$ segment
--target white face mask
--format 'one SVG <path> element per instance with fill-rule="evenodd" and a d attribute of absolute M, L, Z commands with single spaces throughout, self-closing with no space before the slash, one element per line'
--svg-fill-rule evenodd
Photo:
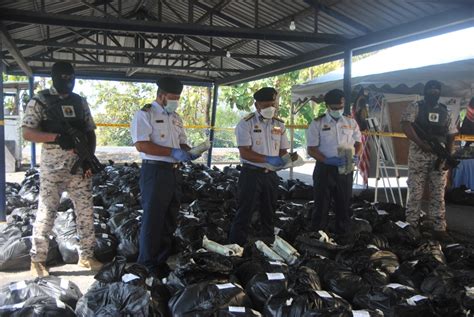
<path fill-rule="evenodd" d="M 179 104 L 178 100 L 167 100 L 167 103 L 165 107 L 164 108 L 166 112 L 170 114 L 176 111 L 177 107 L 178 109 Z"/>
<path fill-rule="evenodd" d="M 271 107 L 263 108 L 265 109 L 260 109 L 260 113 L 265 119 L 269 119 L 273 118 L 274 114 L 275 114 L 276 108 L 272 106 Z"/>
<path fill-rule="evenodd" d="M 336 119 L 340 118 L 343 114 L 344 113 L 344 109 L 339 109 L 341 110 L 330 110 L 329 113 L 332 117 Z"/>

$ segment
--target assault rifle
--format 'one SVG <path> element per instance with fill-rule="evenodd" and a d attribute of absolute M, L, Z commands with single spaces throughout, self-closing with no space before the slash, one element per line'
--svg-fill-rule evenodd
<path fill-rule="evenodd" d="M 76 174 L 79 167 L 83 167 L 84 173 L 89 167 L 94 175 L 102 171 L 104 167 L 90 149 L 86 135 L 84 133 L 73 127 L 63 117 L 60 112 L 60 107 L 54 106 L 50 106 L 47 110 L 48 115 L 55 120 L 59 120 L 63 125 L 65 129 L 65 133 L 73 138 L 74 144 L 74 149 L 79 158 L 74 164 L 70 171 L 72 175 Z"/>
<path fill-rule="evenodd" d="M 455 159 L 442 143 L 437 140 L 436 138 L 429 135 L 425 132 L 423 130 L 416 122 L 412 123 L 412 124 L 418 136 L 423 140 L 431 147 L 432 151 L 438 158 L 435 165 L 435 169 L 439 169 L 443 160 L 449 167 L 454 168 L 458 166 L 460 161 Z"/>
<path fill-rule="evenodd" d="M 104 167 L 97 158 L 90 150 L 87 138 L 85 134 L 76 129 L 71 126 L 66 122 L 67 129 L 66 132 L 68 134 L 73 138 L 76 152 L 79 157 L 80 158 L 76 161 L 71 169 L 71 174 L 75 175 L 79 167 L 82 166 L 85 172 L 84 166 L 90 167 L 93 174 L 96 174 L 102 171 Z"/>

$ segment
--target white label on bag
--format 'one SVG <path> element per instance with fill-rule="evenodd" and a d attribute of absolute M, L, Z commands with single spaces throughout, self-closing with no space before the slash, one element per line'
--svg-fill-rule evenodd
<path fill-rule="evenodd" d="M 283 266 L 284 264 L 278 261 L 269 261 L 269 263 L 270 265 Z"/>
<path fill-rule="evenodd" d="M 216 284 L 217 288 L 220 290 L 225 289 L 237 287 L 234 284 L 230 283 L 226 283 L 224 284 Z"/>
<path fill-rule="evenodd" d="M 125 204 L 120 204 L 118 203 L 114 205 L 117 207 L 123 207 L 124 205 Z"/>
<path fill-rule="evenodd" d="M 446 245 L 446 248 L 452 248 L 450 247 L 460 246 L 460 244 L 459 243 L 456 243 L 452 244 Z"/>
<path fill-rule="evenodd" d="M 124 283 L 128 283 L 129 282 L 140 278 L 139 276 L 129 273 L 122 275 L 122 280 Z"/>
<path fill-rule="evenodd" d="M 22 281 L 9 285 L 10 292 L 11 291 L 13 291 L 21 289 L 28 287 L 27 286 L 25 282 L 26 281 Z"/>
<path fill-rule="evenodd" d="M 104 223 L 101 223 L 100 226 L 102 229 L 106 229 L 107 227 L 108 226 Z"/>
<path fill-rule="evenodd" d="M 246 308 L 245 307 L 237 306 L 229 306 L 228 309 L 229 312 L 235 312 L 244 313 L 246 312 Z"/>
<path fill-rule="evenodd" d="M 285 279 L 285 277 L 283 273 L 266 273 L 268 280 L 281 280 Z"/>
<path fill-rule="evenodd" d="M 97 209 L 103 210 L 105 208 L 102 206 L 95 206 L 92 208 Z"/>
<path fill-rule="evenodd" d="M 417 295 L 413 296 L 407 299 L 407 303 L 412 306 L 416 306 L 416 302 L 420 301 L 421 300 L 427 299 L 427 297 L 420 295 Z"/>
<path fill-rule="evenodd" d="M 400 221 L 395 222 L 396 225 L 403 229 L 404 228 L 409 225 L 409 223 Z"/>
<path fill-rule="evenodd" d="M 391 284 L 388 284 L 385 286 L 393 289 L 401 288 L 408 289 L 414 289 L 408 286 L 397 283 L 389 283 Z"/>
<path fill-rule="evenodd" d="M 288 221 L 294 218 L 290 217 L 279 217 L 279 220 L 284 221 Z"/>
<path fill-rule="evenodd" d="M 69 288 L 69 280 L 63 279 L 61 279 L 60 282 L 60 287 L 66 290 Z"/>
<path fill-rule="evenodd" d="M 327 298 L 332 298 L 332 296 L 326 291 L 316 291 L 316 292 L 320 297 Z"/>
<path fill-rule="evenodd" d="M 56 306 L 59 308 L 65 309 L 66 307 L 64 303 L 58 299 L 56 299 Z"/>
<path fill-rule="evenodd" d="M 352 313 L 353 317 L 370 317 L 370 313 L 368 311 L 364 310 L 352 310 Z"/>
<path fill-rule="evenodd" d="M 108 234 L 103 233 L 102 236 L 102 238 L 108 238 Z"/>
<path fill-rule="evenodd" d="M 387 214 L 389 213 L 384 210 L 377 210 L 377 213 L 380 215 L 389 215 Z"/>
<path fill-rule="evenodd" d="M 288 298 L 290 299 L 286 300 L 286 304 L 285 302 L 286 306 L 290 306 L 292 304 L 293 300 L 293 298 Z"/>

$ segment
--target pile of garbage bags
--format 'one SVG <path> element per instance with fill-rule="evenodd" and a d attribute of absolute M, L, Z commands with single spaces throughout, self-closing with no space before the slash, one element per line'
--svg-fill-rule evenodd
<path fill-rule="evenodd" d="M 257 214 L 252 220 L 249 241 L 245 246 L 227 245 L 227 233 L 238 206 L 237 197 L 239 168 L 227 167 L 222 170 L 191 164 L 183 167 L 183 199 L 174 236 L 174 254 L 169 275 L 161 280 L 150 276 L 144 267 L 135 263 L 139 251 L 138 236 L 142 214 L 138 184 L 139 168 L 136 164 L 117 166 L 110 164 L 103 173 L 93 177 L 94 223 L 97 244 L 94 255 L 106 265 L 95 275 L 95 281 L 84 295 L 61 288 L 67 283 L 52 277 L 8 284 L 0 288 L 0 316 L 23 316 L 28 312 L 59 312 L 65 315 L 92 316 L 126 315 L 133 316 L 253 316 L 289 317 L 338 316 L 474 316 L 474 246 L 468 243 L 447 243 L 434 239 L 428 230 L 414 228 L 404 221 L 404 208 L 393 204 L 383 203 L 373 204 L 357 198 L 353 201 L 349 232 L 344 235 L 333 235 L 334 215 L 330 215 L 329 232 L 314 231 L 308 226 L 313 206 L 312 187 L 299 181 L 280 181 L 278 207 L 275 214 L 275 237 L 258 237 L 259 221 Z M 29 250 L 31 246 L 31 227 L 37 206 L 39 182 L 38 172 L 29 170 L 22 185 L 8 184 L 8 223 L 0 225 L 0 270 L 29 268 Z M 74 205 L 65 195 L 59 207 L 50 243 L 50 263 L 76 263 L 78 239 L 76 235 Z M 68 287 L 75 289 L 69 281 Z"/>

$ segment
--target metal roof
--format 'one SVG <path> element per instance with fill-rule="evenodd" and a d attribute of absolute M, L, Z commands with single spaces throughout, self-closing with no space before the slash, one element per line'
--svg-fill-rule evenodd
<path fill-rule="evenodd" d="M 266 77 L 328 61 L 342 58 L 345 50 L 351 50 L 357 54 L 474 25 L 474 0 L 236 0 L 84 0 L 76 1 L 19 0 L 0 2 L 0 32 L 3 40 L 2 59 L 8 74 L 48 75 L 53 62 L 60 60 L 73 62 L 78 77 L 136 81 L 153 81 L 161 75 L 175 75 L 189 83 L 206 85 L 217 84 L 234 84 Z M 292 32 L 289 28 L 291 20 L 295 22 L 296 29 Z"/>

